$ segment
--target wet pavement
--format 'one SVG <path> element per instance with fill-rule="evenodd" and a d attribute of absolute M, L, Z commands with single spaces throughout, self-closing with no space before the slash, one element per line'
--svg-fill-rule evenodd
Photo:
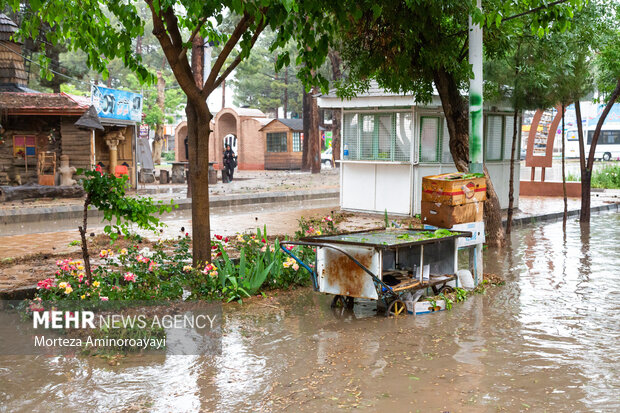
<path fill-rule="evenodd" d="M 290 191 L 294 190 L 325 189 L 339 189 L 339 169 L 326 167 L 318 174 L 311 174 L 310 172 L 292 171 L 236 171 L 234 180 L 230 183 L 222 183 L 220 179 L 217 184 L 209 186 L 211 195 L 224 195 Z M 171 199 L 179 199 L 186 198 L 187 184 L 140 184 L 135 192 L 130 190 L 130 194 L 136 194 L 140 196 L 147 196 L 157 200 L 169 201 Z M 0 203 L 0 209 L 37 208 L 48 208 L 63 205 L 83 205 L 83 199 L 37 199 L 35 200 L 13 201 Z"/>
<path fill-rule="evenodd" d="M 353 312 L 338 316 L 330 310 L 328 297 L 304 289 L 241 305 L 226 305 L 222 354 L 207 356 L 130 356 L 114 367 L 96 358 L 52 358 L 28 356 L 0 356 L 0 407 L 7 411 L 235 411 L 346 411 L 362 408 L 369 411 L 414 412 L 564 412 L 619 412 L 620 364 L 617 315 L 620 301 L 620 249 L 616 246 L 620 235 L 620 214 L 593 215 L 591 226 L 583 228 L 574 220 L 569 221 L 566 236 L 562 235 L 561 222 L 515 229 L 508 249 L 485 251 L 485 272 L 500 274 L 507 281 L 505 286 L 495 287 L 458 305 L 450 311 L 389 320 L 376 315 L 372 302 L 358 304 Z"/>

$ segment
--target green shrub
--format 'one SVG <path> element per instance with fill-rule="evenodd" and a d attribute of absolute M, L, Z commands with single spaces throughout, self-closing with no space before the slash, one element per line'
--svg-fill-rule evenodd
<path fill-rule="evenodd" d="M 602 169 L 597 171 L 593 172 L 592 179 L 592 188 L 620 189 L 620 165 L 605 165 Z"/>

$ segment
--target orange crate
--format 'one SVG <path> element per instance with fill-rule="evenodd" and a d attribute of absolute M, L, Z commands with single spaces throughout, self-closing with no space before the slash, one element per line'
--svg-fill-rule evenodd
<path fill-rule="evenodd" d="M 486 179 L 483 177 L 471 177 L 471 174 L 459 173 L 450 173 L 445 174 L 423 177 L 422 184 L 422 202 L 431 202 L 454 206 L 483 201 L 486 200 Z"/>
<path fill-rule="evenodd" d="M 483 203 L 471 203 L 453 206 L 422 201 L 421 206 L 421 223 L 431 225 L 443 228 L 451 228 L 455 225 L 463 223 L 476 222 L 483 221 Z"/>

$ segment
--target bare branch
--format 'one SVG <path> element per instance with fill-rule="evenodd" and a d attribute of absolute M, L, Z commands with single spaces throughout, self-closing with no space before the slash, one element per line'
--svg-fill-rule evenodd
<path fill-rule="evenodd" d="M 191 44 L 195 38 L 206 21 L 208 16 L 205 16 L 201 19 L 200 19 L 196 27 L 191 34 L 191 35 L 186 43 L 187 44 Z M 179 59 L 181 59 L 186 55 L 188 48 L 183 48 L 180 55 L 179 54 Z"/>
<path fill-rule="evenodd" d="M 213 85 L 211 91 L 217 88 L 226 78 L 238 65 L 242 61 L 241 54 L 239 54 L 222 74 L 223 75 L 219 76 Z M 264 19 L 257 27 L 255 32 L 252 37 L 250 44 L 250 48 L 252 48 L 261 32 L 263 31 L 266 26 L 266 20 Z"/>
<path fill-rule="evenodd" d="M 212 68 L 208 78 L 205 82 L 203 88 L 203 92 L 206 90 L 212 91 L 214 89 L 213 85 L 225 61 L 232 51 L 242 36 L 253 21 L 253 17 L 245 13 L 244 15 L 238 23 L 233 32 L 221 51 Z"/>
<path fill-rule="evenodd" d="M 182 43 L 175 44 L 168 33 L 179 33 L 176 19 L 167 19 L 167 26 L 162 19 L 161 10 L 156 10 L 152 0 L 145 1 L 151 10 L 153 21 L 153 33 L 160 43 L 163 51 L 178 82 L 181 87 L 186 94 L 194 98 L 200 98 L 200 93 L 193 80 L 193 75 L 187 58 L 179 59 Z"/>
<path fill-rule="evenodd" d="M 592 171 L 594 162 L 595 152 L 598 141 L 603 124 L 608 114 L 616 101 L 620 95 L 620 78 L 618 78 L 616 86 L 614 90 L 610 96 L 607 104 L 600 116 L 591 141 L 589 154 L 586 166 L 588 170 Z"/>
<path fill-rule="evenodd" d="M 508 21 L 514 19 L 533 13 L 537 12 L 541 10 L 550 8 L 556 5 L 564 3 L 568 1 L 569 0 L 560 0 L 546 4 L 544 4 L 540 6 L 526 11 L 512 16 L 507 17 L 502 19 L 502 22 Z"/>

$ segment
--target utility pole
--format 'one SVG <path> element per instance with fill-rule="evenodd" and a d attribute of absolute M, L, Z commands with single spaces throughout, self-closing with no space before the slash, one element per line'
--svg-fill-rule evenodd
<path fill-rule="evenodd" d="M 483 79 L 482 56 L 482 28 L 477 24 L 473 24 L 471 15 L 469 18 L 469 63 L 472 65 L 474 77 L 470 79 L 469 98 L 469 137 L 470 173 L 483 173 Z M 477 0 L 477 7 L 481 9 L 481 0 Z"/>

